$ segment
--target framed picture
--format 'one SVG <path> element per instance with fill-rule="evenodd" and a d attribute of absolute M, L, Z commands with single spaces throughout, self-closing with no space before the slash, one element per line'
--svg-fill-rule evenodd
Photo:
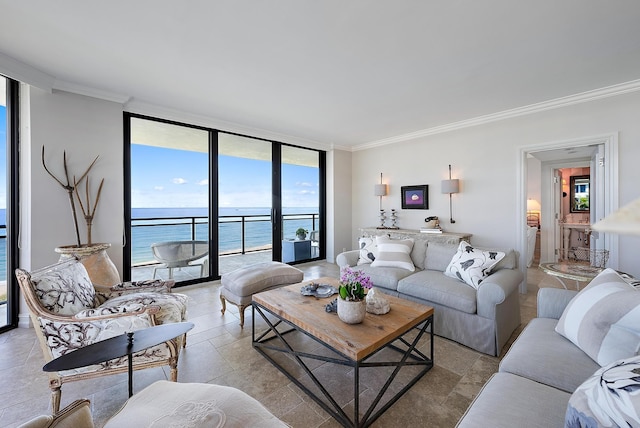
<path fill-rule="evenodd" d="M 428 185 L 417 185 L 413 186 L 401 186 L 401 203 L 402 209 L 428 209 Z"/>

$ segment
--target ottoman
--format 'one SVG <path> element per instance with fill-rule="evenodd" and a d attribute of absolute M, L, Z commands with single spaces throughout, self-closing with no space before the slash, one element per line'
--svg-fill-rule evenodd
<path fill-rule="evenodd" d="M 103 427 L 108 428 L 133 427 L 223 427 L 284 427 L 288 426 L 273 415 L 259 402 L 244 392 L 231 387 L 202 383 L 180 383 L 165 381 L 157 381 L 131 397 L 125 404 Z"/>
<path fill-rule="evenodd" d="M 243 327 L 244 323 L 244 311 L 251 303 L 253 294 L 286 285 L 302 282 L 304 274 L 301 270 L 283 263 L 272 261 L 243 267 L 223 275 L 221 279 L 221 284 L 220 297 L 222 305 L 221 313 L 224 314 L 226 310 L 226 301 L 238 306 L 240 315 L 240 326 Z"/>

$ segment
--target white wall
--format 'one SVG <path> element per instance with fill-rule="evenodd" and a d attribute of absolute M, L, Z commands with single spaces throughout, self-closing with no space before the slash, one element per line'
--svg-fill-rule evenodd
<path fill-rule="evenodd" d="M 351 153 L 345 151 L 333 150 L 327 153 L 327 247 L 327 261 L 334 262 L 337 255 L 346 249 L 352 249 L 351 236 L 351 232 L 352 216 L 351 212 L 352 190 Z"/>
<path fill-rule="evenodd" d="M 637 162 L 640 157 L 640 123 L 637 119 L 637 113 L 640 109 L 640 93 L 632 93 L 589 102 L 422 138 L 407 142 L 353 152 L 353 212 L 352 241 L 356 241 L 358 227 L 377 225 L 378 198 L 373 195 L 373 187 L 382 171 L 390 184 L 390 195 L 383 199 L 383 209 L 398 208 L 400 227 L 416 229 L 422 225 L 425 216 L 438 215 L 445 231 L 472 233 L 472 243 L 483 246 L 517 247 L 519 230 L 518 205 L 526 202 L 518 200 L 519 148 L 619 132 L 619 206 L 624 205 L 640 196 L 637 184 L 640 178 Z M 429 184 L 429 211 L 400 210 L 400 186 L 417 184 Z M 640 271 L 636 256 L 640 245 L 640 238 L 621 236 L 619 240 L 620 255 L 617 268 L 638 276 Z M 440 193 L 440 181 L 448 177 L 448 164 L 452 164 L 454 178 L 461 179 L 461 193 L 453 195 L 453 216 L 457 223 L 449 224 L 449 197 Z"/>
<path fill-rule="evenodd" d="M 22 161 L 29 164 L 31 170 L 22 172 L 21 183 L 30 183 L 30 192 L 23 201 L 21 217 L 31 219 L 30 242 L 21 242 L 21 260 L 29 260 L 30 266 L 22 264 L 26 269 L 36 269 L 55 262 L 59 256 L 53 251 L 56 246 L 76 243 L 68 196 L 65 190 L 48 175 L 42 166 L 41 155 L 42 146 L 45 145 L 45 159 L 50 170 L 60 178 L 64 177 L 63 162 L 63 153 L 66 149 L 69 172 L 79 178 L 95 157 L 100 156 L 89 175 L 94 189 L 98 186 L 100 179 L 106 178 L 95 216 L 92 232 L 94 242 L 105 242 L 113 244 L 108 254 L 120 270 L 122 265 L 123 221 L 123 134 L 122 105 L 96 99 L 63 92 L 50 93 L 31 87 L 29 92 L 30 116 L 29 120 L 30 134 L 29 140 L 22 139 L 22 145 L 28 144 L 28 149 L 21 153 L 29 158 Z M 81 240 L 86 243 L 86 224 L 79 207 L 77 209 Z M 97 193 L 92 193 L 94 200 Z"/>

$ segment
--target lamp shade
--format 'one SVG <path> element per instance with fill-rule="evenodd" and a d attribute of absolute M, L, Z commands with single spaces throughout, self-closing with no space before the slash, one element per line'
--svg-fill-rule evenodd
<path fill-rule="evenodd" d="M 459 180 L 457 179 L 450 179 L 448 180 L 442 180 L 441 185 L 441 193 L 445 194 L 458 193 L 459 191 Z"/>
<path fill-rule="evenodd" d="M 374 187 L 374 195 L 377 196 L 386 196 L 387 194 L 387 185 L 385 184 L 376 184 Z"/>
<path fill-rule="evenodd" d="M 528 199 L 527 202 L 527 211 L 540 211 L 541 207 L 540 203 L 537 200 L 533 199 Z"/>
<path fill-rule="evenodd" d="M 608 232 L 622 234 L 629 234 L 640 235 L 640 199 L 638 199 L 624 206 L 593 225 L 591 229 L 602 232 Z"/>

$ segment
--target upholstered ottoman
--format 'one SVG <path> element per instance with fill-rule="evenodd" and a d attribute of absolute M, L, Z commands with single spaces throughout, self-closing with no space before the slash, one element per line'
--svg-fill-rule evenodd
<path fill-rule="evenodd" d="M 231 387 L 202 383 L 180 383 L 165 381 L 157 381 L 131 397 L 125 404 L 103 427 L 108 428 L 133 427 L 222 427 L 284 427 L 288 426 L 273 415 L 259 402 L 242 391 Z"/>
<path fill-rule="evenodd" d="M 240 315 L 240 326 L 243 327 L 244 323 L 244 311 L 251 303 L 253 294 L 264 291 L 284 285 L 302 282 L 304 276 L 302 271 L 296 268 L 286 264 L 278 262 L 266 262 L 240 268 L 223 275 L 221 279 L 221 284 L 220 297 L 222 304 L 221 312 L 224 314 L 226 310 L 226 301 L 238 306 Z"/>

